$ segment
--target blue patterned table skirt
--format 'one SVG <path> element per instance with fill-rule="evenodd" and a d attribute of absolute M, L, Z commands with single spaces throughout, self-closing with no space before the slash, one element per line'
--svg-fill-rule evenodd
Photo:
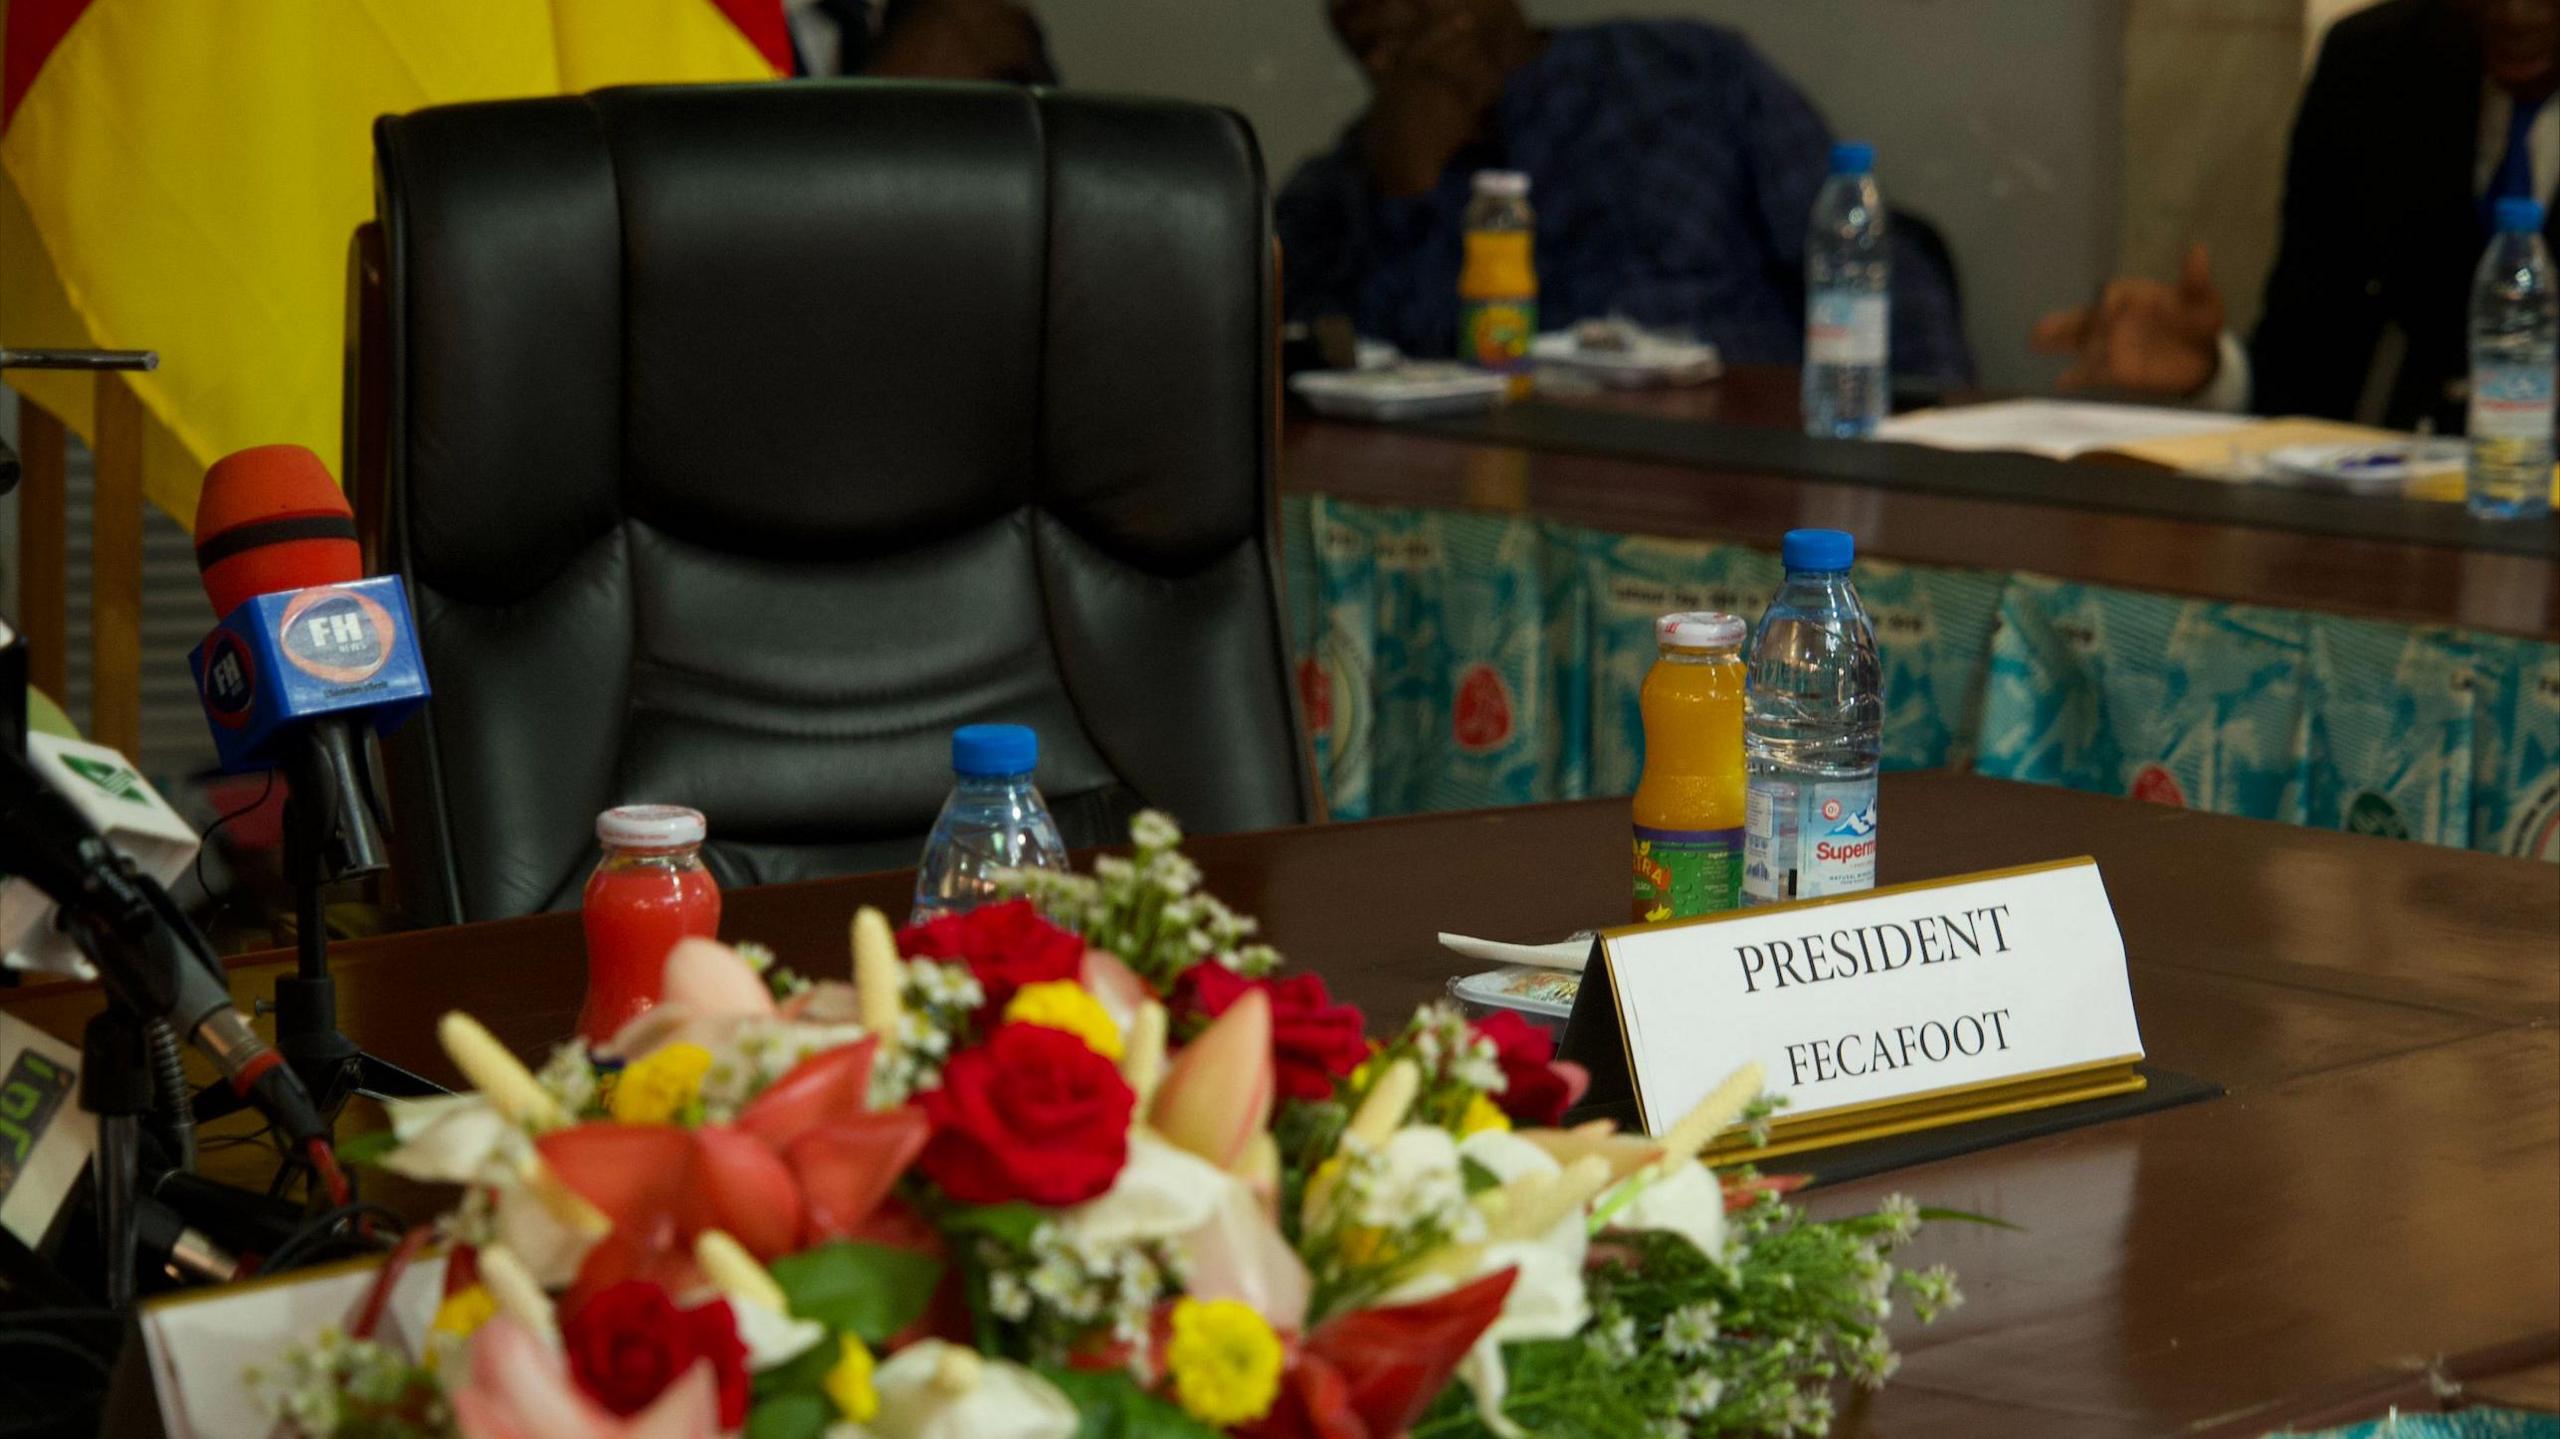
<path fill-rule="evenodd" d="M 1978 772 L 2263 818 L 2560 861 L 2560 644 L 2106 589 L 2023 575 L 1864 561 L 1855 578 L 1877 624 L 1885 671 L 1887 769 L 1969 766 Z M 1743 547 L 1603 533 L 1516 515 L 1384 509 L 1294 495 L 1284 503 L 1287 590 L 1300 681 L 1331 813 L 1347 819 L 1631 792 L 1641 763 L 1638 687 L 1654 656 L 1652 618 L 1671 609 L 1717 609 L 1756 617 L 1781 577 L 1775 555 Z"/>

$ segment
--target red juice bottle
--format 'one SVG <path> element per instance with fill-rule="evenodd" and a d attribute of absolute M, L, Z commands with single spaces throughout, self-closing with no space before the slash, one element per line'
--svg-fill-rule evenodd
<path fill-rule="evenodd" d="M 659 1000 L 667 955 L 681 938 L 716 936 L 722 900 L 715 881 L 700 859 L 699 850 L 708 830 L 700 812 L 680 806 L 634 805 L 610 809 L 599 815 L 596 829 L 605 853 L 584 888 L 583 913 L 588 969 L 587 992 L 577 1026 L 582 1039 L 600 1045 Z"/>

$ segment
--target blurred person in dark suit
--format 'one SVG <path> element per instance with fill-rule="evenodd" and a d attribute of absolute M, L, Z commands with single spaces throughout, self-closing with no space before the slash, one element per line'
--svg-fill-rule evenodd
<path fill-rule="evenodd" d="M 1538 30 L 1513 0 L 1329 0 L 1336 36 L 1369 77 L 1372 101 L 1332 150 L 1303 164 L 1276 200 L 1287 312 L 1294 321 L 1346 314 L 1360 331 L 1417 354 L 1448 355 L 1454 343 L 1462 226 L 1473 171 L 1508 168 L 1530 174 L 1543 328 L 1616 313 L 1714 341 L 1729 362 L 1793 364 L 1802 361 L 1804 248 L 1812 201 L 1827 175 L 1832 134 L 1812 105 L 1738 33 L 1708 24 L 1635 21 Z M 1946 259 L 1907 225 L 1894 230 L 1891 360 L 1896 373 L 1961 384 L 1972 369 Z"/>
<path fill-rule="evenodd" d="M 2467 304 L 2474 271 L 2489 239 L 2494 200 L 2515 195 L 2551 202 L 2560 164 L 2560 0 L 2389 0 L 2340 20 L 2327 35 L 2295 120 L 2287 166 L 2278 251 L 2255 335 L 2245 348 L 2225 330 L 2224 305 L 2203 246 L 2191 247 L 2177 280 L 2116 279 L 2093 306 L 2046 315 L 2032 336 L 2039 350 L 2077 357 L 2060 383 L 2274 414 L 2303 414 L 2459 432 L 2467 399 Z M 2546 240 L 2560 242 L 2560 225 L 2546 221 Z"/>
<path fill-rule="evenodd" d="M 999 81 L 1023 84 L 1055 84 L 1057 79 L 1039 23 L 1028 9 L 1009 0 L 795 0 L 791 7 L 792 30 L 805 74 Z"/>

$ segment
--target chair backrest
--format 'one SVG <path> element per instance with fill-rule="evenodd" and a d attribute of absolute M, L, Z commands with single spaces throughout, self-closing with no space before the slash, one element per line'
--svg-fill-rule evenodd
<path fill-rule="evenodd" d="M 379 285 L 358 287 L 348 454 L 377 561 L 407 580 L 436 697 L 387 749 L 404 903 L 426 921 L 496 917 L 573 903 L 592 858 L 595 812 L 621 801 L 690 803 L 710 817 L 712 867 L 730 885 L 908 865 L 948 788 L 947 733 L 974 719 L 1029 722 L 1043 739 L 1039 779 L 1072 843 L 1110 842 L 1142 803 L 1206 833 L 1303 821 L 1310 807 L 1276 581 L 1271 267 L 1263 170 L 1246 124 L 1219 109 L 984 87 L 813 82 L 732 87 L 656 87 L 432 109 L 377 125 Z"/>

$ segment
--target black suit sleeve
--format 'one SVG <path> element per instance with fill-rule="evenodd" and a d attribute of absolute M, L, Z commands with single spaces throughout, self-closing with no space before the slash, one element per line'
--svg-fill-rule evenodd
<path fill-rule="evenodd" d="M 2343 26 L 2329 34 L 2298 111 L 2289 149 L 2278 247 L 2251 350 L 2253 389 L 2251 408 L 2261 414 L 2302 414 L 2351 420 L 2372 366 L 2385 315 L 2380 289 L 2381 247 L 2390 217 L 2370 212 L 2371 177 L 2362 173 L 2373 158 L 2358 138 L 2376 93 L 2354 32 Z"/>

